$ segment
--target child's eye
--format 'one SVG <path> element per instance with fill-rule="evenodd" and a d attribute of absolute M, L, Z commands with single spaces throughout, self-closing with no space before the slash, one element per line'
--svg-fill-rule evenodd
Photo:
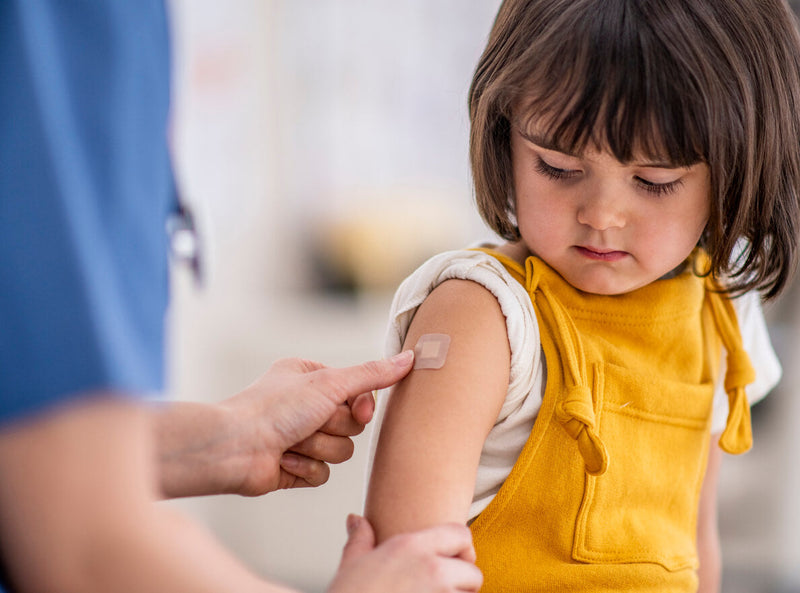
<path fill-rule="evenodd" d="M 549 178 L 556 180 L 565 179 L 573 177 L 579 173 L 580 171 L 563 169 L 554 167 L 545 162 L 544 160 L 537 156 L 535 167 L 538 172 Z"/>
<path fill-rule="evenodd" d="M 661 196 L 668 195 L 675 192 L 682 184 L 682 180 L 678 179 L 674 181 L 665 183 L 655 183 L 639 177 L 635 177 L 636 181 L 639 186 L 647 192 L 657 196 Z"/>

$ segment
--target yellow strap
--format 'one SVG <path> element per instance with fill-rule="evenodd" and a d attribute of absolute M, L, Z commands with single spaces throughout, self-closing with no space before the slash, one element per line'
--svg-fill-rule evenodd
<path fill-rule="evenodd" d="M 720 447 L 728 453 L 739 454 L 748 451 L 752 446 L 752 434 L 750 408 L 744 387 L 755 380 L 755 373 L 748 354 L 744 349 L 735 310 L 729 298 L 720 292 L 718 287 L 709 277 L 707 281 L 706 294 L 717 329 L 727 353 L 726 363 L 727 367 L 724 385 L 728 397 L 729 411 L 726 427 L 719 441 Z"/>
<path fill-rule="evenodd" d="M 594 399 L 587 377 L 585 354 L 581 338 L 573 321 L 542 277 L 543 266 L 536 264 L 536 259 L 531 257 L 526 260 L 525 271 L 525 286 L 531 298 L 535 302 L 538 293 L 541 297 L 540 310 L 543 305 L 550 310 L 553 327 L 561 345 L 560 353 L 565 374 L 567 392 L 556 410 L 556 417 L 564 429 L 577 443 L 578 449 L 584 461 L 586 472 L 592 475 L 602 475 L 608 468 L 608 455 L 604 444 L 597 433 L 597 426 L 594 408 Z"/>
<path fill-rule="evenodd" d="M 577 443 L 579 451 L 584 461 L 586 472 L 592 475 L 602 475 L 608 468 L 608 456 L 605 446 L 596 431 L 596 420 L 593 407 L 593 399 L 591 391 L 586 385 L 570 387 L 566 397 L 556 409 L 556 417 L 565 430 Z"/>
<path fill-rule="evenodd" d="M 478 248 L 474 250 L 489 254 L 499 261 L 517 281 L 525 287 L 533 303 L 537 300 L 537 293 L 543 297 L 539 307 L 543 305 L 549 309 L 554 327 L 561 344 L 561 356 L 567 383 L 567 393 L 556 409 L 556 417 L 565 430 L 577 443 L 578 449 L 584 461 L 586 471 L 591 475 L 602 475 L 608 467 L 608 453 L 597 432 L 593 395 L 586 378 L 586 366 L 584 350 L 580 336 L 574 323 L 558 300 L 553 295 L 547 283 L 542 281 L 543 265 L 536 265 L 536 258 L 530 257 L 526 260 L 524 268 L 518 261 L 489 248 Z"/>

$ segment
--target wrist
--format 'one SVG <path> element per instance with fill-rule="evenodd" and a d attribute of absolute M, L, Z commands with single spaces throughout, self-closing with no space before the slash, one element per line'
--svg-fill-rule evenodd
<path fill-rule="evenodd" d="M 231 411 L 220 404 L 178 403 L 160 411 L 157 421 L 157 434 L 160 483 L 162 494 L 168 498 L 228 493 L 234 492 L 243 479 L 250 461 L 238 453 L 235 422 Z"/>

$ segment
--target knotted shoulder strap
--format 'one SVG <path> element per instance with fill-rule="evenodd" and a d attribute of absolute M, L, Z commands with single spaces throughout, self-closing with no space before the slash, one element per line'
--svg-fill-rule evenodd
<path fill-rule="evenodd" d="M 586 471 L 591 475 L 600 475 L 606 472 L 608 464 L 608 455 L 604 444 L 598 435 L 593 393 L 588 380 L 585 353 L 580 335 L 573 321 L 559 300 L 554 295 L 543 275 L 545 267 L 541 261 L 533 257 L 527 258 L 524 268 L 520 263 L 505 255 L 492 250 L 482 249 L 500 261 L 513 277 L 523 285 L 538 309 L 540 323 L 546 324 L 559 345 L 559 351 L 563 369 L 566 392 L 556 407 L 555 416 L 564 429 L 577 443 L 578 449 L 584 461 Z"/>
<path fill-rule="evenodd" d="M 728 397 L 729 411 L 726 426 L 719 441 L 720 448 L 729 453 L 738 454 L 748 451 L 752 446 L 752 434 L 750 408 L 745 391 L 745 386 L 755 381 L 755 373 L 748 354 L 744 349 L 735 309 L 727 296 L 721 292 L 718 285 L 709 277 L 706 281 L 706 298 L 719 335 L 727 353 L 726 363 L 727 369 L 723 384 Z"/>

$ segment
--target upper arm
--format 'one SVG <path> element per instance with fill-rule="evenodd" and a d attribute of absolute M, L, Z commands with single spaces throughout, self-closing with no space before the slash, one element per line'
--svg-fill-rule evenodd
<path fill-rule="evenodd" d="M 366 515 L 375 528 L 377 539 L 381 541 L 396 533 L 411 531 L 444 522 L 466 522 L 483 442 L 497 418 L 508 388 L 510 361 L 510 350 L 504 316 L 495 297 L 481 285 L 467 280 L 449 280 L 437 287 L 419 308 L 406 335 L 404 348 L 412 348 L 422 334 L 443 332 L 452 338 L 444 367 L 436 370 L 414 370 L 392 390 L 379 438 L 366 501 Z"/>

